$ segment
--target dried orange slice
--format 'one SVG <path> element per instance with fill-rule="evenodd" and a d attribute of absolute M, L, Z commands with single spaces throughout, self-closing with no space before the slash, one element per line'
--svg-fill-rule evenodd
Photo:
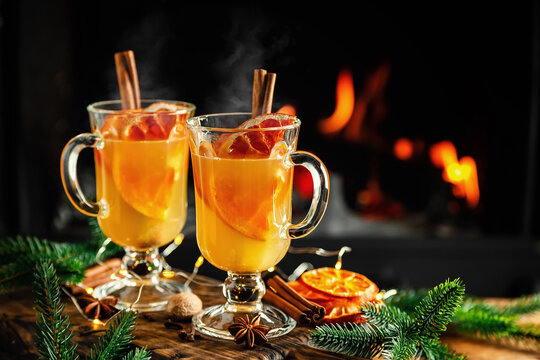
<path fill-rule="evenodd" d="M 363 275 L 358 273 L 346 270 L 327 267 L 307 271 L 301 275 L 301 281 L 308 286 L 316 290 L 333 296 L 342 297 L 362 297 L 366 300 L 372 299 L 378 291 L 378 286 L 369 279 Z"/>
<path fill-rule="evenodd" d="M 376 291 L 373 293 L 373 287 L 369 286 L 364 293 L 357 296 L 346 297 L 333 295 L 307 285 L 302 279 L 300 280 L 287 283 L 301 295 L 308 300 L 317 303 L 325 308 L 326 314 L 321 323 L 337 323 L 342 324 L 346 322 L 365 322 L 361 309 L 367 303 L 371 303 L 382 304 L 382 301 L 375 299 L 379 289 L 375 286 Z M 321 270 L 326 273 L 328 268 L 321 268 L 306 273 L 318 272 Z M 345 270 L 337 270 L 340 271 L 347 271 Z"/>
<path fill-rule="evenodd" d="M 248 131 L 243 133 L 227 134 L 223 134 L 214 144 L 214 148 L 217 155 L 222 158 L 268 158 L 272 152 L 275 145 L 283 140 L 284 132 L 283 128 L 274 130 L 256 131 Z M 258 116 L 247 121 L 238 127 L 240 129 L 271 129 L 293 124 L 297 120 L 294 116 L 283 114 L 272 113 Z"/>

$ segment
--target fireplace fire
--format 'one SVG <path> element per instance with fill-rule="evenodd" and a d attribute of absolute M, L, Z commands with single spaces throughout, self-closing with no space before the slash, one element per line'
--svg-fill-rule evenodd
<path fill-rule="evenodd" d="M 387 85 L 391 76 L 391 66 L 385 62 L 366 75 L 363 85 L 357 90 L 352 71 L 344 67 L 337 76 L 335 107 L 331 116 L 318 120 L 317 129 L 324 141 L 334 144 L 342 143 L 354 150 L 354 156 L 360 154 L 370 160 L 342 169 L 339 174 L 346 178 L 352 174 L 353 179 L 360 173 L 366 172 L 365 180 L 353 185 L 357 188 L 352 194 L 352 199 L 345 199 L 348 203 L 353 205 L 351 210 L 362 218 L 383 220 L 394 219 L 402 220 L 413 214 L 423 214 L 425 222 L 434 221 L 433 213 L 445 213 L 442 222 L 461 214 L 468 216 L 478 208 L 480 203 L 480 191 L 476 159 L 469 155 L 458 157 L 456 146 L 449 139 L 430 143 L 425 139 L 412 140 L 404 136 L 394 138 L 386 136 L 380 131 L 389 109 L 386 98 Z M 400 200 L 400 193 L 389 196 L 387 190 L 392 184 L 381 185 L 380 165 L 376 164 L 381 156 L 395 164 L 394 182 L 401 182 L 401 175 L 408 173 L 407 166 L 414 168 L 419 166 L 425 168 L 424 175 L 433 177 L 433 170 L 437 169 L 441 173 L 432 179 L 419 180 L 440 183 L 433 188 L 426 187 L 422 190 L 435 193 L 425 193 L 421 197 L 429 200 L 423 203 L 424 207 L 417 207 L 411 210 L 405 202 Z M 295 190 L 301 198 L 310 198 L 312 189 L 311 179 L 303 168 L 297 168 L 295 174 Z M 276 111 L 296 115 L 296 109 L 288 104 Z M 433 208 L 433 202 L 430 198 L 438 198 L 440 190 L 445 194 L 446 202 L 436 201 L 438 208 Z M 419 173 L 413 170 L 414 177 Z M 447 191 L 452 195 L 446 197 Z"/>

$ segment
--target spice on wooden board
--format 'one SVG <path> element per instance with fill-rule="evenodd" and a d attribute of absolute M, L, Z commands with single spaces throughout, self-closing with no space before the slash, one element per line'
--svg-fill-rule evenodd
<path fill-rule="evenodd" d="M 260 314 L 259 314 L 250 319 L 248 315 L 244 317 L 236 317 L 233 324 L 228 327 L 228 331 L 234 336 L 234 341 L 239 344 L 245 341 L 245 346 L 248 348 L 252 348 L 256 345 L 260 345 L 265 343 L 268 341 L 266 334 L 272 329 L 268 326 L 260 324 Z"/>
<path fill-rule="evenodd" d="M 203 307 L 202 300 L 195 294 L 191 292 L 183 292 L 174 295 L 169 298 L 166 308 L 167 313 L 172 320 L 176 320 L 178 321 L 191 319 L 190 318 L 201 311 Z"/>
<path fill-rule="evenodd" d="M 325 315 L 325 308 L 322 306 L 306 299 L 291 287 L 282 279 L 277 275 L 267 280 L 267 284 L 268 288 L 263 299 L 267 302 L 279 308 L 293 318 L 300 325 L 318 324 L 322 321 Z"/>

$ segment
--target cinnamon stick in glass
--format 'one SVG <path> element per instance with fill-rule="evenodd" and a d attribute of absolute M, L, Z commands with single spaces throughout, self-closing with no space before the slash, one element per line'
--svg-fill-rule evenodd
<path fill-rule="evenodd" d="M 261 93 L 264 97 L 265 81 L 267 71 L 263 69 L 255 69 L 253 79 L 252 102 L 252 118 L 260 114 L 262 110 L 263 100 Z"/>
<path fill-rule="evenodd" d="M 276 78 L 276 74 L 274 73 L 267 73 L 266 77 L 265 86 L 264 98 L 263 99 L 261 114 L 271 113 L 272 111 L 273 95 L 275 86 Z"/>
<path fill-rule="evenodd" d="M 140 98 L 140 92 L 139 83 L 135 60 L 133 51 L 129 50 L 130 51 L 119 52 L 114 54 L 117 75 L 122 105 L 122 109 L 137 109 L 141 107 Z"/>

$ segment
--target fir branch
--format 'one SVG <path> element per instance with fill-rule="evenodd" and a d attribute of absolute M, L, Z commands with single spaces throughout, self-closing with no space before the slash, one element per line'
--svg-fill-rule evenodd
<path fill-rule="evenodd" d="M 54 266 L 50 263 L 43 263 L 36 267 L 35 277 L 33 289 L 35 296 L 35 308 L 38 312 L 36 325 L 36 340 L 37 349 L 42 359 L 71 360 L 78 358 L 75 352 L 76 345 L 70 343 L 73 336 L 68 316 L 63 313 L 64 309 L 64 305 L 61 301 L 61 295 L 58 280 Z"/>
<path fill-rule="evenodd" d="M 537 294 L 522 296 L 520 298 L 513 301 L 509 304 L 505 305 L 502 310 L 502 313 L 506 315 L 523 315 L 532 313 L 540 311 L 540 293 Z"/>
<path fill-rule="evenodd" d="M 367 321 L 373 326 L 380 328 L 394 328 L 400 326 L 409 326 L 412 324 L 412 320 L 409 315 L 397 307 L 393 306 L 381 306 L 377 304 L 373 303 L 368 303 L 361 309 Z"/>
<path fill-rule="evenodd" d="M 121 359 L 124 360 L 151 360 L 151 353 L 146 347 L 140 348 L 136 348 L 132 350 L 126 355 Z"/>
<path fill-rule="evenodd" d="M 531 342 L 537 346 L 540 342 L 540 327 L 532 325 L 520 325 L 517 321 L 520 315 L 530 314 L 535 312 L 540 311 L 540 293 L 523 296 L 504 306 L 495 306 L 472 296 L 466 296 L 462 306 L 457 311 L 449 325 L 461 334 L 487 340 L 505 339 L 512 341 L 524 341 Z M 427 292 L 425 289 L 416 290 L 410 289 L 406 289 L 399 292 L 395 295 L 385 300 L 385 304 L 396 306 L 410 314 L 414 313 L 414 307 Z"/>
<path fill-rule="evenodd" d="M 452 321 L 455 313 L 462 305 L 465 293 L 465 287 L 459 278 L 452 281 L 448 280 L 444 283 L 440 284 L 431 290 L 420 302 L 415 308 L 414 317 L 416 324 L 415 329 L 421 337 L 428 339 L 437 339 L 440 333 L 446 331 L 448 323 Z"/>
<path fill-rule="evenodd" d="M 315 330 L 311 332 L 311 339 L 314 345 L 318 347 L 324 348 L 330 351 L 353 356 L 359 356 L 365 358 L 373 358 L 382 351 L 384 345 L 385 333 L 383 330 L 365 323 L 358 324 L 356 323 L 349 323 L 342 326 L 338 324 L 326 324 L 321 326 L 317 326 Z"/>
<path fill-rule="evenodd" d="M 465 360 L 466 356 L 459 354 L 448 348 L 447 344 L 442 344 L 437 340 L 433 339 L 429 339 L 421 344 L 421 352 L 420 356 L 428 359 L 449 360 Z"/>
<path fill-rule="evenodd" d="M 78 283 L 84 279 L 84 269 L 96 263 L 96 255 L 103 242 L 103 237 L 94 228 L 92 240 L 80 243 L 55 242 L 35 237 L 27 237 L 19 236 L 12 238 L 0 239 L 0 294 L 31 284 L 32 280 L 32 272 L 36 265 L 45 262 L 51 262 L 55 267 L 60 283 Z M 108 256 L 115 253 L 121 248 L 117 245 L 109 244 L 102 256 Z"/>
<path fill-rule="evenodd" d="M 471 301 L 467 301 L 462 308 L 456 314 L 452 324 L 458 332 L 483 339 L 505 339 L 519 341 L 531 341 L 538 344 L 540 341 L 540 328 L 534 325 L 522 326 L 517 323 L 518 315 L 511 314 L 507 314 L 505 309 L 500 309 L 484 303 L 480 301 L 476 302 Z"/>
<path fill-rule="evenodd" d="M 315 331 L 310 334 L 315 345 L 327 350 L 343 354 L 360 356 L 368 358 L 379 356 L 386 360 L 411 359 L 429 355 L 431 359 L 463 359 L 462 355 L 453 352 L 439 342 L 439 334 L 446 330 L 447 325 L 452 319 L 456 311 L 462 304 L 465 288 L 460 279 L 455 279 L 440 284 L 431 290 L 414 307 L 414 311 L 410 314 L 393 305 L 381 306 L 368 303 L 362 310 L 367 323 L 360 326 L 356 324 L 349 324 L 342 327 L 336 326 L 317 327 Z M 378 335 L 375 339 L 370 336 L 374 333 Z"/>
<path fill-rule="evenodd" d="M 90 357 L 91 360 L 107 360 L 119 358 L 125 354 L 131 343 L 133 330 L 135 326 L 136 312 L 128 310 L 123 310 L 114 317 L 105 333 L 94 346 L 91 352 Z"/>

